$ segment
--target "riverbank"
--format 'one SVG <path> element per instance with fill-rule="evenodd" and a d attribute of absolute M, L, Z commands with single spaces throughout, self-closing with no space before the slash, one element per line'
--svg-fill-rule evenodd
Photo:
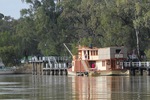
<path fill-rule="evenodd" d="M 32 64 L 25 63 L 27 64 L 23 64 L 21 65 L 16 67 L 15 75 L 16 74 L 32 74 Z"/>

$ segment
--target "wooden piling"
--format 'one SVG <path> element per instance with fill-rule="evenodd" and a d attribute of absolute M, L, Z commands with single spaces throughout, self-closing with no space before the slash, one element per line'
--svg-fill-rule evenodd
<path fill-rule="evenodd" d="M 64 75 L 68 75 L 68 72 L 66 68 L 65 71 L 66 74 Z"/>
<path fill-rule="evenodd" d="M 150 77 L 150 67 L 148 70 L 148 74 Z"/>
<path fill-rule="evenodd" d="M 135 69 L 134 68 L 130 68 L 130 75 L 136 76 L 135 75 Z"/>
<path fill-rule="evenodd" d="M 54 75 L 54 70 L 52 70 L 52 75 Z"/>
<path fill-rule="evenodd" d="M 29 62 L 33 64 L 32 69 L 32 74 L 35 75 L 39 74 L 40 75 L 66 75 L 68 74 L 67 69 L 67 68 L 66 64 L 63 63 L 66 63 L 66 58 L 65 60 L 61 59 L 60 59 L 57 57 L 53 57 L 49 56 L 51 57 L 46 57 L 42 59 L 40 59 Z"/>
<path fill-rule="evenodd" d="M 143 70 L 144 69 L 140 68 L 140 75 L 143 76 Z"/>

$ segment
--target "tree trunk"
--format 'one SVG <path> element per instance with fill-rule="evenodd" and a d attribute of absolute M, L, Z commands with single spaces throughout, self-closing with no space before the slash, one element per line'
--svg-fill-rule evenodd
<path fill-rule="evenodd" d="M 137 49 L 138 57 L 140 57 L 140 53 L 139 40 L 139 30 L 136 26 L 135 30 L 136 34 L 137 45 Z"/>

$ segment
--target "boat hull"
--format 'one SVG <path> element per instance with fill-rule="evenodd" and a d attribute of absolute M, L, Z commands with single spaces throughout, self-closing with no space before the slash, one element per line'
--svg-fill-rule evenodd
<path fill-rule="evenodd" d="M 89 71 L 88 73 L 88 76 L 118 76 L 129 75 L 129 70 L 110 70 L 108 71 Z M 81 76 L 86 75 L 87 75 L 87 74 L 83 74 L 88 72 L 74 72 L 69 70 L 68 70 L 68 75 L 76 76 L 80 76 L 81 74 Z"/>
<path fill-rule="evenodd" d="M 78 73 L 74 72 L 68 70 L 68 75 L 73 76 L 77 76 L 77 74 Z"/>
<path fill-rule="evenodd" d="M 108 71 L 100 71 L 100 75 L 114 76 L 118 76 L 129 75 L 129 70 L 110 70 Z"/>

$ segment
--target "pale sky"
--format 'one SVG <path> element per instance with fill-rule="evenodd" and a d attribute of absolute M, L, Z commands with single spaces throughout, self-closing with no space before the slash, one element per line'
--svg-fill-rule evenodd
<path fill-rule="evenodd" d="M 16 19 L 20 18 L 20 10 L 24 8 L 29 8 L 29 4 L 28 6 L 25 2 L 23 2 L 20 0 L 0 0 L 0 13 L 4 14 L 6 16 L 10 16 Z"/>

